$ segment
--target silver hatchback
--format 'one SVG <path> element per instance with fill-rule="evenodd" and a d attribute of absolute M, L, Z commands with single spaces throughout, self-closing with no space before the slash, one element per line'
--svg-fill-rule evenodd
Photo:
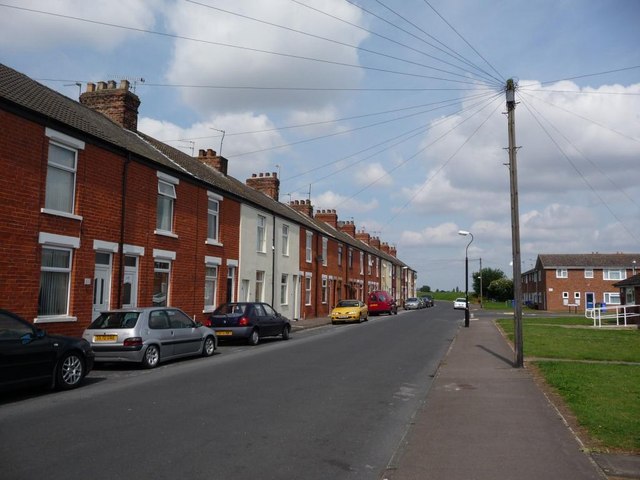
<path fill-rule="evenodd" d="M 180 309 L 169 307 L 148 307 L 144 308 L 115 310 L 103 312 L 83 333 L 83 338 L 90 343 L 94 352 L 96 362 L 138 362 L 147 368 L 154 368 L 162 361 L 181 357 L 198 355 L 209 356 L 213 355 L 217 347 L 217 339 L 214 331 L 197 323 Z"/>

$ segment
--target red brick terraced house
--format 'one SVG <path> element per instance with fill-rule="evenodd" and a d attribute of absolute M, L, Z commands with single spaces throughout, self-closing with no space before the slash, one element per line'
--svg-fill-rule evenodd
<path fill-rule="evenodd" d="M 239 299 L 241 288 L 240 273 L 242 269 L 256 281 L 255 238 L 243 238 L 241 227 L 246 212 L 263 212 L 271 218 L 276 228 L 269 237 L 271 249 L 283 253 L 279 242 L 294 232 L 301 248 L 294 267 L 276 255 L 266 276 L 271 280 L 262 293 L 266 301 L 287 309 L 292 318 L 326 315 L 338 299 L 349 297 L 364 298 L 367 290 L 387 281 L 377 265 L 393 272 L 392 282 L 400 297 L 399 273 L 410 269 L 384 244 L 370 238 L 359 240 L 353 232 L 345 233 L 333 210 L 328 222 L 324 210 L 315 219 L 310 205 L 301 213 L 301 202 L 286 205 L 278 202 L 275 174 L 265 182 L 248 179 L 246 184 L 227 175 L 227 160 L 211 150 L 201 150 L 195 158 L 137 131 L 138 100 L 126 81 L 90 84 L 78 103 L 0 64 L 0 163 L 3 173 L 0 177 L 0 308 L 11 310 L 53 333 L 79 336 L 101 309 L 134 306 L 169 305 L 181 308 L 197 320 L 222 302 Z M 242 254 L 242 241 L 254 244 L 254 253 Z"/>
<path fill-rule="evenodd" d="M 620 305 L 624 301 L 618 283 L 634 275 L 636 262 L 640 260 L 640 253 L 631 254 L 619 253 L 608 254 L 604 253 L 592 253 L 588 254 L 539 254 L 534 268 L 522 274 L 523 303 L 537 309 L 553 311 L 579 311 L 604 305 Z"/>

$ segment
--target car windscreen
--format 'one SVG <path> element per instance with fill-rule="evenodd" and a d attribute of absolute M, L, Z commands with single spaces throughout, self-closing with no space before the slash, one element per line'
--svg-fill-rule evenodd
<path fill-rule="evenodd" d="M 358 305 L 358 301 L 339 301 L 337 305 L 337 307 L 357 307 Z"/>
<path fill-rule="evenodd" d="M 92 322 L 89 328 L 92 329 L 103 329 L 107 328 L 112 329 L 127 329 L 135 327 L 141 312 L 107 312 L 101 314 L 97 319 Z"/>

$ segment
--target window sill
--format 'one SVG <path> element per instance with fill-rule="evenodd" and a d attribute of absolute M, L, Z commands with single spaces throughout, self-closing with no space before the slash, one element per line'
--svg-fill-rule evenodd
<path fill-rule="evenodd" d="M 215 311 L 215 307 L 205 307 L 202 312 L 204 314 L 213 313 Z"/>
<path fill-rule="evenodd" d="M 209 245 L 222 247 L 224 245 L 218 241 L 217 240 L 208 238 L 205 242 L 206 245 Z"/>
<path fill-rule="evenodd" d="M 46 208 L 41 208 L 41 213 L 68 218 L 74 220 L 82 221 L 84 217 L 77 215 L 66 212 L 48 209 Z"/>
<path fill-rule="evenodd" d="M 174 238 L 180 238 L 174 233 L 169 231 L 159 230 L 154 230 L 154 234 L 158 235 L 163 236 Z"/>
<path fill-rule="evenodd" d="M 63 316 L 44 316 L 42 317 L 38 317 L 34 319 L 34 324 L 54 323 L 71 322 L 77 322 L 77 317 Z"/>

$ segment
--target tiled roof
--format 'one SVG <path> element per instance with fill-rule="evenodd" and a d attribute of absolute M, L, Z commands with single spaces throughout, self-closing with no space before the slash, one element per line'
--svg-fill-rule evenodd
<path fill-rule="evenodd" d="M 306 228 L 320 232 L 337 240 L 381 257 L 399 265 L 405 265 L 400 260 L 322 222 L 301 213 L 287 205 L 279 202 L 232 177 L 225 175 L 183 152 L 140 132 L 134 132 L 125 129 L 102 114 L 63 95 L 0 63 L 0 102 L 8 107 L 40 117 L 42 123 L 70 134 L 80 132 L 84 135 L 92 138 L 98 143 L 104 143 L 131 153 L 146 161 L 156 164 L 159 168 L 175 175 L 194 179 L 213 189 L 233 196 L 277 215 L 295 222 Z"/>
<path fill-rule="evenodd" d="M 621 281 L 614 284 L 612 286 L 616 287 L 640 286 L 640 274 L 636 274 L 626 279 Z"/>
<path fill-rule="evenodd" d="M 563 268 L 631 268 L 634 260 L 640 264 L 640 253 L 629 254 L 621 253 L 608 254 L 604 253 L 591 253 L 589 254 L 539 254 L 538 259 L 544 269 Z"/>

